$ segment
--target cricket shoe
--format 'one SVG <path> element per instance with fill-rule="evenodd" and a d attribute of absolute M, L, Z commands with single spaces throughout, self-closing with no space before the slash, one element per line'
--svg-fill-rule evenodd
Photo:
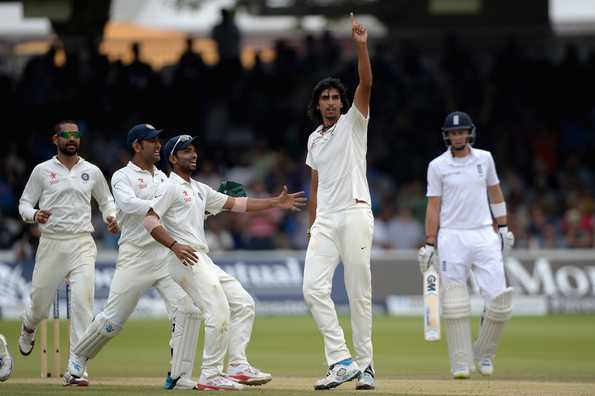
<path fill-rule="evenodd" d="M 468 367 L 460 366 L 461 367 L 457 367 L 452 370 L 452 374 L 454 379 L 469 379 L 470 377 L 470 371 Z"/>
<path fill-rule="evenodd" d="M 6 381 L 10 376 L 12 372 L 13 363 L 12 358 L 9 352 L 8 347 L 6 340 L 4 336 L 0 334 L 0 382 Z"/>
<path fill-rule="evenodd" d="M 168 372 L 163 388 L 169 390 L 175 389 L 182 390 L 197 389 L 198 384 L 188 377 L 180 377 L 174 380 Z"/>
<path fill-rule="evenodd" d="M 212 390 L 219 390 L 228 391 L 241 390 L 245 387 L 243 385 L 229 378 L 222 375 L 217 375 L 213 377 L 207 379 L 204 375 L 201 375 L 196 389 L 203 391 Z"/>
<path fill-rule="evenodd" d="M 371 366 L 368 366 L 366 369 L 357 380 L 356 385 L 356 390 L 371 390 L 375 389 L 375 375 L 373 370 Z"/>
<path fill-rule="evenodd" d="M 68 371 L 67 370 L 64 374 L 63 379 L 63 385 L 66 386 L 77 386 L 84 387 L 89 386 L 88 373 L 87 375 L 86 371 L 82 377 L 78 377 L 73 375 Z"/>
<path fill-rule="evenodd" d="M 26 331 L 23 324 L 21 324 L 21 331 L 20 335 L 18 339 L 18 346 L 19 350 L 22 355 L 27 356 L 32 352 L 35 342 L 35 331 L 30 333 Z"/>
<path fill-rule="evenodd" d="M 263 372 L 247 363 L 242 364 L 230 364 L 227 371 L 227 376 L 237 382 L 245 385 L 254 386 L 266 384 L 272 380 L 272 374 Z"/>
<path fill-rule="evenodd" d="M 361 373 L 356 363 L 350 358 L 341 361 L 330 366 L 325 377 L 317 381 L 314 387 L 315 390 L 325 390 L 334 388 L 344 383 L 360 377 Z"/>
<path fill-rule="evenodd" d="M 489 357 L 486 357 L 479 359 L 476 363 L 478 369 L 481 374 L 485 376 L 490 376 L 492 375 L 494 371 L 494 367 L 492 361 Z"/>

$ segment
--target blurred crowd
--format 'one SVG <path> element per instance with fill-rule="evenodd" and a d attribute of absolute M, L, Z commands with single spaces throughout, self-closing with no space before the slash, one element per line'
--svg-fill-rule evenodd
<path fill-rule="evenodd" d="M 253 67 L 244 69 L 239 59 L 240 33 L 231 26 L 214 32 L 221 54 L 218 64 L 208 65 L 192 48 L 192 39 L 177 63 L 156 71 L 142 59 L 142 46 L 133 44 L 133 62 L 110 61 L 91 44 L 86 50 L 68 53 L 62 66 L 55 62 L 57 47 L 28 60 L 20 76 L 0 75 L 0 107 L 4 114 L 4 143 L 0 148 L 0 249 L 15 249 L 21 257 L 30 257 L 38 234 L 37 227 L 23 224 L 18 215 L 17 204 L 32 167 L 56 153 L 51 141 L 52 127 L 59 119 L 75 119 L 83 132 L 80 155 L 98 165 L 108 178 L 130 158 L 124 143 L 127 130 L 136 123 L 147 122 L 166 130 L 166 136 L 185 132 L 200 137 L 198 180 L 216 188 L 223 179 L 244 183 L 250 196 L 276 195 L 285 184 L 292 191 L 309 189 L 309 174 L 304 162 L 308 135 L 315 127 L 305 114 L 312 88 L 319 79 L 331 75 L 341 78 L 352 96 L 358 79 L 351 41 L 335 39 L 330 33 L 274 43 L 275 59 L 270 63 L 262 62 L 257 52 Z M 448 36 L 441 50 L 424 52 L 410 43 L 370 42 L 374 78 L 368 144 L 368 174 L 375 216 L 374 246 L 379 249 L 416 249 L 424 241 L 426 170 L 428 162 L 445 150 L 439 130 L 445 114 L 456 109 L 469 112 L 478 127 L 476 146 L 493 152 L 508 204 L 510 225 L 516 236 L 518 248 L 594 248 L 595 118 L 595 52 L 568 46 L 561 56 L 552 56 L 550 51 L 520 46 L 511 38 L 498 50 L 468 49 L 453 36 Z M 206 226 L 211 250 L 300 248 L 306 247 L 306 213 L 288 213 L 272 210 L 255 214 L 211 216 Z M 97 215 L 95 229 L 100 246 L 115 248 L 118 239 L 109 235 Z"/>

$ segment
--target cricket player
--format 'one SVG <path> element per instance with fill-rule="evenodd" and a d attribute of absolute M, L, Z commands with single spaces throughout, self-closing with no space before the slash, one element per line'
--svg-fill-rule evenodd
<path fill-rule="evenodd" d="M 481 374 L 490 376 L 494 371 L 493 360 L 504 324 L 512 317 L 512 289 L 506 285 L 503 261 L 503 254 L 509 251 L 514 243 L 514 236 L 507 228 L 507 211 L 491 152 L 472 148 L 475 138 L 475 126 L 467 113 L 457 111 L 447 115 L 441 132 L 448 150 L 430 162 L 427 175 L 426 245 L 420 249 L 418 257 L 421 272 L 425 272 L 429 265 L 435 265 L 439 270 L 442 283 L 442 314 L 445 324 L 452 376 L 457 379 L 468 379 L 476 364 Z M 485 300 L 485 308 L 478 337 L 472 346 L 470 322 L 471 306 L 467 283 L 471 270 Z M 493 217 L 497 221 L 498 233 L 493 230 Z"/>
<path fill-rule="evenodd" d="M 170 250 L 166 260 L 170 273 L 175 281 L 182 287 L 201 310 L 205 323 L 205 336 L 202 369 L 197 388 L 201 390 L 239 390 L 244 385 L 261 385 L 271 380 L 272 376 L 249 365 L 246 355 L 246 347 L 250 339 L 255 313 L 254 301 L 237 280 L 226 273 L 209 258 L 204 228 L 205 211 L 213 215 L 225 210 L 236 212 L 257 211 L 276 207 L 295 211 L 306 204 L 302 192 L 288 195 L 286 187 L 278 197 L 261 199 L 229 197 L 191 178 L 191 174 L 196 170 L 197 156 L 195 138 L 185 134 L 171 138 L 166 144 L 164 150 L 173 168 L 162 194 L 151 206 L 144 221 L 145 227 L 157 241 Z M 229 354 L 229 363 L 226 374 L 222 369 L 227 350 Z"/>
<path fill-rule="evenodd" d="M 153 165 L 160 159 L 161 142 L 158 137 L 161 131 L 148 124 L 139 124 L 130 129 L 127 136 L 127 145 L 132 154 L 132 159 L 126 166 L 116 171 L 112 177 L 112 189 L 118 210 L 117 215 L 122 231 L 119 241 L 118 257 L 107 303 L 103 309 L 93 320 L 74 348 L 69 360 L 68 371 L 63 378 L 66 385 L 76 383 L 84 372 L 88 359 L 92 359 L 112 338 L 119 334 L 124 324 L 134 310 L 139 300 L 151 287 L 155 287 L 164 300 L 173 331 L 171 342 L 172 355 L 171 368 L 165 384 L 166 389 L 195 389 L 197 384 L 191 378 L 200 323 L 199 318 L 199 311 L 186 294 L 168 273 L 165 260 L 169 251 L 155 241 L 144 228 L 143 223 L 144 217 L 156 195 L 167 180 L 167 176 Z"/>
<path fill-rule="evenodd" d="M 91 234 L 94 230 L 91 221 L 91 196 L 95 199 L 110 232 L 117 233 L 119 229 L 116 219 L 116 208 L 106 180 L 98 167 L 86 161 L 78 155 L 80 143 L 80 130 L 74 121 L 61 121 L 55 127 L 53 141 L 57 148 L 57 155 L 34 168 L 20 199 L 19 211 L 24 221 L 30 223 L 35 222 L 39 224 L 41 235 L 32 280 L 31 300 L 24 313 L 18 345 L 21 355 L 29 355 L 34 348 L 35 330 L 40 322 L 48 317 L 49 308 L 53 301 L 57 289 L 68 276 L 72 298 L 70 351 L 72 351 L 92 319 L 94 294 L 94 271 L 97 250 Z M 88 380 L 85 374 L 75 385 L 88 386 Z"/>
<path fill-rule="evenodd" d="M 8 345 L 4 336 L 0 333 L 0 382 L 6 381 L 10 376 L 12 372 L 13 363 L 12 362 L 12 358 L 10 354 L 8 349 Z"/>
<path fill-rule="evenodd" d="M 369 119 L 369 105 L 372 83 L 372 73 L 367 47 L 367 29 L 356 21 L 352 14 L 352 34 L 357 53 L 359 82 L 355 91 L 353 106 L 349 107 L 345 88 L 338 79 L 327 78 L 319 82 L 314 89 L 309 107 L 309 113 L 312 119 L 322 124 L 308 137 L 306 164 L 311 168 L 311 185 L 309 207 L 309 231 L 310 239 L 306 253 L 303 288 L 304 298 L 323 336 L 326 359 L 329 369 L 325 377 L 316 382 L 314 389 L 330 389 L 350 380 L 357 379 L 356 389 L 375 389 L 373 364 L 371 282 L 370 259 L 374 221 L 371 209 L 371 199 L 366 176 L 367 131 Z M 339 261 L 344 264 L 345 284 L 350 304 L 355 360 L 351 356 L 331 298 L 332 278 Z"/>

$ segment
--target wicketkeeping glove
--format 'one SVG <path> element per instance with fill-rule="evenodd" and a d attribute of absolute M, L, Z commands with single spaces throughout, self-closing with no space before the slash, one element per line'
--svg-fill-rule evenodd
<path fill-rule="evenodd" d="M 435 247 L 431 245 L 426 244 L 426 245 L 420 248 L 418 252 L 418 260 L 420 271 L 423 273 L 428 269 L 431 264 L 434 268 L 438 268 L 436 262 L 437 264 L 437 255 Z"/>
<path fill-rule="evenodd" d="M 508 254 L 514 245 L 515 239 L 513 233 L 509 231 L 507 226 L 501 226 L 498 230 L 498 234 L 500 238 L 501 243 L 501 247 L 503 254 Z"/>
<path fill-rule="evenodd" d="M 232 197 L 246 197 L 247 195 L 243 185 L 239 183 L 231 181 L 223 181 L 220 185 L 217 191 Z"/>

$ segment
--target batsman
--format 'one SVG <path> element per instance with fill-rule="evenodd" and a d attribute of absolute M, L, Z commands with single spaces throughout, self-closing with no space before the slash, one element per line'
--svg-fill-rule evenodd
<path fill-rule="evenodd" d="M 491 152 L 473 148 L 476 128 L 468 114 L 457 111 L 447 115 L 442 128 L 442 135 L 447 148 L 445 152 L 430 162 L 427 174 L 426 244 L 419 251 L 418 260 L 422 274 L 431 265 L 438 267 L 442 284 L 442 316 L 444 320 L 452 375 L 456 379 L 468 379 L 476 366 L 482 375 L 492 375 L 494 370 L 493 361 L 504 325 L 512 316 L 512 288 L 506 286 L 503 257 L 514 245 L 514 236 L 507 228 L 507 211 Z M 467 282 L 472 270 L 485 302 L 485 308 L 481 319 L 479 335 L 472 345 L 470 324 L 471 306 Z M 494 232 L 493 219 L 497 222 L 498 231 Z"/>

